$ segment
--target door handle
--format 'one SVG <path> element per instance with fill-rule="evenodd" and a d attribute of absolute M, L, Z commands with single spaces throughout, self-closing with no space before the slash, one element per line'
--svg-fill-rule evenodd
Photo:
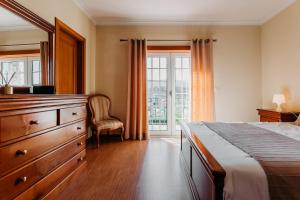
<path fill-rule="evenodd" d="M 172 90 L 170 90 L 169 93 L 170 96 L 172 96 Z"/>

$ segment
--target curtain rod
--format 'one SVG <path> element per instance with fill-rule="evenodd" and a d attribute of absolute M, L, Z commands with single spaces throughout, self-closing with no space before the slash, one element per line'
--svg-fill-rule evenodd
<path fill-rule="evenodd" d="M 146 41 L 155 42 L 190 42 L 193 40 L 169 40 L 157 39 L 153 40 L 155 39 L 150 39 Z M 120 39 L 120 42 L 126 42 L 130 40 L 127 39 Z M 217 39 L 213 39 L 213 42 L 217 42 Z"/>
<path fill-rule="evenodd" d="M 20 46 L 33 45 L 38 45 L 41 43 L 25 43 L 27 44 L 24 43 L 22 44 L 4 44 L 0 45 L 1 46 Z"/>

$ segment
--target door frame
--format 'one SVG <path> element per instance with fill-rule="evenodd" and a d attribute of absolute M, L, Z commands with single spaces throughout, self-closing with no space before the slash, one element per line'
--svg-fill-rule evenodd
<path fill-rule="evenodd" d="M 77 61 L 76 72 L 76 76 L 75 78 L 76 82 L 74 86 L 76 90 L 75 94 L 85 94 L 86 92 L 86 39 L 74 30 L 57 18 L 55 18 L 55 59 L 54 82 L 56 86 L 58 82 L 57 69 L 64 66 L 60 66 L 58 60 L 59 60 L 62 53 L 60 50 L 58 37 L 59 38 L 61 33 L 63 32 L 68 34 L 69 35 L 77 41 L 77 56 L 78 60 Z"/>

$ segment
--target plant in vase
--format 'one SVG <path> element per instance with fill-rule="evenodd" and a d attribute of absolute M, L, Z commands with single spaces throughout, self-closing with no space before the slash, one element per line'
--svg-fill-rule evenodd
<path fill-rule="evenodd" d="M 10 84 L 14 77 L 16 73 L 16 72 L 13 73 L 9 80 L 10 81 L 7 81 L 1 71 L 0 73 L 5 83 L 4 88 L 4 94 L 8 95 L 9 94 L 13 94 L 13 88 Z"/>

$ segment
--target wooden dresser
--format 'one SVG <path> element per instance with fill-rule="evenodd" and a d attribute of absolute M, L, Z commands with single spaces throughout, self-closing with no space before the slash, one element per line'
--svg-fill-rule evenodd
<path fill-rule="evenodd" d="M 86 110 L 87 96 L 76 96 L 72 95 L 68 96 L 50 95 L 52 96 L 22 95 L 2 96 L 0 98 L 0 199 L 55 199 L 55 196 L 66 182 L 74 175 L 81 172 L 86 163 L 85 159 L 86 149 L 86 133 L 87 135 L 86 120 L 87 112 Z"/>
<path fill-rule="evenodd" d="M 279 112 L 273 109 L 257 109 L 258 113 L 260 117 L 260 121 L 263 122 L 293 122 L 297 120 L 297 116 L 299 116 L 300 112 L 288 112 L 282 111 L 284 112 Z"/>

